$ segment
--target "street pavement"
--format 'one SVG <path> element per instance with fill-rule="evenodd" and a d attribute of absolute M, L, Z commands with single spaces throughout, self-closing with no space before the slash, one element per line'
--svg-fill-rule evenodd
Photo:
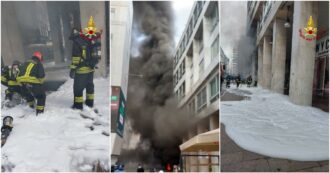
<path fill-rule="evenodd" d="M 246 150 L 237 145 L 234 141 L 230 139 L 226 133 L 225 129 L 223 124 L 221 124 L 221 172 L 329 172 L 329 160 L 323 161 L 296 161 L 285 159 L 274 158 L 262 155 L 252 152 Z M 249 98 L 222 91 L 221 94 L 221 101 L 234 101 L 245 100 Z M 220 114 L 220 122 L 221 120 L 221 112 Z"/>

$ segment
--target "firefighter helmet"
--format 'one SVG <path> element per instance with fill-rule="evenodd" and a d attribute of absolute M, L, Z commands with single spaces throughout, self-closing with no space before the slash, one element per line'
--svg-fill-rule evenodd
<path fill-rule="evenodd" d="M 38 59 L 42 62 L 43 62 L 43 58 L 41 52 L 37 51 L 33 53 L 33 57 L 39 58 Z"/>
<path fill-rule="evenodd" d="M 12 64 L 13 65 L 19 65 L 20 63 L 18 60 L 14 60 Z"/>

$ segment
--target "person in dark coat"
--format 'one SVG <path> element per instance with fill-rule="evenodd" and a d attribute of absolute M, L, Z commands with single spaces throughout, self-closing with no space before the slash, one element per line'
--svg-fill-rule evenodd
<path fill-rule="evenodd" d="M 31 108 L 34 108 L 35 100 L 37 100 L 36 113 L 37 115 L 44 112 L 45 104 L 46 100 L 46 96 L 43 83 L 45 78 L 45 73 L 44 68 L 42 63 L 43 61 L 43 57 L 41 53 L 42 52 L 37 51 L 35 53 L 34 51 L 32 58 L 20 66 L 19 71 L 18 77 L 16 78 L 18 83 L 19 82 L 22 86 L 22 94 L 26 98 L 28 103 Z"/>
<path fill-rule="evenodd" d="M 237 88 L 238 88 L 241 82 L 241 78 L 239 74 L 237 78 L 236 77 L 236 82 Z"/>
<path fill-rule="evenodd" d="M 144 169 L 141 164 L 139 164 L 137 170 L 137 172 L 144 172 Z"/>
<path fill-rule="evenodd" d="M 247 86 L 250 87 L 252 83 L 252 78 L 250 74 L 247 79 Z"/>
<path fill-rule="evenodd" d="M 93 79 L 95 69 L 97 64 L 101 58 L 101 44 L 100 42 L 101 32 L 96 31 L 95 24 L 92 17 L 91 17 L 88 23 L 88 27 L 85 28 L 85 32 L 79 32 L 76 30 L 74 30 L 70 38 L 73 42 L 72 58 L 72 62 L 70 66 L 70 77 L 74 79 L 73 91 L 74 93 L 74 102 L 72 108 L 77 109 L 83 110 L 83 104 L 84 100 L 83 95 L 84 90 L 86 89 L 86 95 L 85 104 L 90 107 L 94 107 L 94 86 Z"/>
<path fill-rule="evenodd" d="M 226 88 L 230 88 L 230 77 L 229 74 L 226 78 Z"/>

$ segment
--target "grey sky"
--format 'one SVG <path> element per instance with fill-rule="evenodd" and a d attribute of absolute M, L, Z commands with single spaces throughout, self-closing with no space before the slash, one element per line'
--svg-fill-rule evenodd
<path fill-rule="evenodd" d="M 187 21 L 191 11 L 191 9 L 194 3 L 194 1 L 190 0 L 176 0 L 178 1 L 173 1 L 172 3 L 175 19 L 175 44 L 177 45 L 179 41 L 187 23 Z"/>

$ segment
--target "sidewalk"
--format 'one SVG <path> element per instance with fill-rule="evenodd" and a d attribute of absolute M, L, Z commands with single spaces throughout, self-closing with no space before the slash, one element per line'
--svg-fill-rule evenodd
<path fill-rule="evenodd" d="M 329 161 L 316 161 L 308 162 L 296 161 L 284 159 L 273 158 L 266 156 L 261 155 L 245 150 L 239 146 L 232 140 L 228 137 L 225 131 L 224 125 L 221 123 L 221 171 L 226 172 L 234 172 L 238 171 L 243 172 L 252 172 L 269 171 L 273 172 L 284 171 L 284 172 L 289 171 L 315 172 L 329 172 Z M 249 98 L 245 97 L 226 92 L 225 91 L 221 93 L 221 101 L 237 101 Z M 221 113 L 220 115 L 220 122 L 221 120 Z"/>

